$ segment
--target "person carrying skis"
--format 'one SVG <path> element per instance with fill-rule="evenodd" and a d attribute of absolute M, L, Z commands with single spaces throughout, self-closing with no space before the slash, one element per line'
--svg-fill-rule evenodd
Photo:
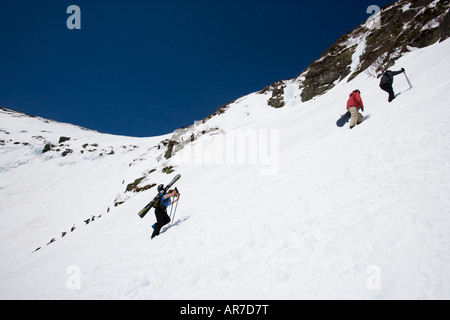
<path fill-rule="evenodd" d="M 157 221 L 153 226 L 154 230 L 151 239 L 159 235 L 162 227 L 167 224 L 171 221 L 169 216 L 167 213 L 167 208 L 171 205 L 175 203 L 179 200 L 179 193 L 176 187 L 174 190 L 169 190 L 167 194 L 162 194 L 159 205 L 155 209 L 155 214 Z M 177 198 L 173 201 L 172 198 Z"/>
<path fill-rule="evenodd" d="M 359 112 L 359 110 L 364 111 L 364 106 L 361 97 L 361 93 L 359 90 L 355 90 L 349 95 L 349 99 L 347 103 L 347 109 L 350 113 L 351 114 L 350 125 L 350 129 L 351 129 L 357 125 L 359 125 L 364 119 L 363 115 Z"/>
<path fill-rule="evenodd" d="M 395 71 L 387 70 L 383 75 L 381 78 L 380 85 L 379 85 L 382 90 L 386 91 L 389 95 L 388 101 L 390 102 L 396 98 L 392 85 L 393 85 L 394 76 L 405 72 L 405 71 L 404 67 L 399 71 Z"/>

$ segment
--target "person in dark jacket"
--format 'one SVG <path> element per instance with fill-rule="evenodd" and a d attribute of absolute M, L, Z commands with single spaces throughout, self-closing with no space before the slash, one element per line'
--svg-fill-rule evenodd
<path fill-rule="evenodd" d="M 155 209 L 155 213 L 157 221 L 153 226 L 154 230 L 151 239 L 152 239 L 156 236 L 158 236 L 162 227 L 167 224 L 171 221 L 169 216 L 167 213 L 167 208 L 171 205 L 178 201 L 179 195 L 178 189 L 175 188 L 174 190 L 171 190 L 166 194 L 161 195 L 160 203 L 158 207 Z M 172 198 L 176 198 L 173 201 Z"/>
<path fill-rule="evenodd" d="M 383 75 L 380 82 L 380 88 L 385 91 L 389 94 L 389 98 L 388 101 L 390 102 L 395 99 L 395 94 L 392 86 L 393 84 L 394 76 L 395 76 L 404 72 L 406 71 L 403 67 L 400 71 L 396 71 L 396 72 L 389 70 L 386 71 Z"/>

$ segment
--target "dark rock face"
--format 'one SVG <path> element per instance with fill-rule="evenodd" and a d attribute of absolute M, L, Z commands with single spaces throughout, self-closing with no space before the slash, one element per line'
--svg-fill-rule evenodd
<path fill-rule="evenodd" d="M 350 72 L 350 65 L 352 62 L 352 56 L 355 50 L 356 46 L 354 46 L 339 52 L 340 47 L 336 46 L 329 49 L 323 57 L 323 59 L 313 62 L 309 67 L 309 72 L 305 75 L 305 79 L 303 82 L 304 89 L 301 96 L 303 101 L 307 101 L 327 91 L 333 87 L 335 81 L 346 77 Z"/>
<path fill-rule="evenodd" d="M 70 140 L 72 138 L 68 137 L 61 136 L 58 143 L 60 144 Z"/>

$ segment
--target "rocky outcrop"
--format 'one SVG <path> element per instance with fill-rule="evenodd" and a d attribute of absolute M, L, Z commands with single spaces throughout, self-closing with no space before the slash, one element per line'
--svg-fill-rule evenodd
<path fill-rule="evenodd" d="M 450 34 L 450 0 L 400 0 L 384 7 L 381 11 L 353 30 L 342 36 L 305 70 L 293 80 L 297 82 L 301 91 L 301 100 L 305 102 L 330 90 L 340 81 L 350 81 L 362 72 L 367 71 L 370 75 L 377 77 L 381 76 L 382 72 L 393 65 L 404 53 L 417 48 L 422 48 L 447 39 Z M 284 81 L 279 81 L 261 90 L 259 94 L 273 93 L 268 100 L 268 105 L 277 108 L 284 107 Z"/>

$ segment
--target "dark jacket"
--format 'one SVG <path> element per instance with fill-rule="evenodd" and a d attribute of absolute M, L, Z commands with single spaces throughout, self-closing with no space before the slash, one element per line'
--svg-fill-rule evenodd
<path fill-rule="evenodd" d="M 383 74 L 383 75 L 380 82 L 380 87 L 385 86 L 383 85 L 388 85 L 392 86 L 393 82 L 393 77 L 404 72 L 402 70 L 395 72 L 388 70 Z"/>

